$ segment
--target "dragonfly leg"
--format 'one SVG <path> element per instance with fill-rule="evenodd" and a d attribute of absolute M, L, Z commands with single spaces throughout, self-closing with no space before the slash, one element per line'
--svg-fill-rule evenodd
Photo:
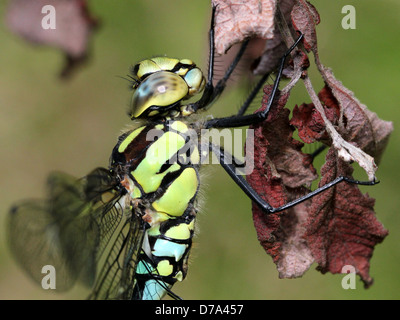
<path fill-rule="evenodd" d="M 316 195 L 332 187 L 341 182 L 346 181 L 344 182 L 360 185 L 368 185 L 368 186 L 377 184 L 380 181 L 361 181 L 352 179 L 344 176 L 340 176 L 321 187 L 280 207 L 273 207 L 258 194 L 249 184 L 243 176 L 236 173 L 237 167 L 232 163 L 237 163 L 234 157 L 225 151 L 224 151 L 222 147 L 210 143 L 209 148 L 217 157 L 221 165 L 234 181 L 245 193 L 249 198 L 253 201 L 267 214 L 283 211 L 311 198 Z"/>
<path fill-rule="evenodd" d="M 278 71 L 276 78 L 274 82 L 272 91 L 268 99 L 266 108 L 264 110 L 254 113 L 255 114 L 243 115 L 246 110 L 256 95 L 257 92 L 252 91 L 249 97 L 241 108 L 238 114 L 233 116 L 213 119 L 210 120 L 205 123 L 205 128 L 216 128 L 237 127 L 248 126 L 262 121 L 266 119 L 268 115 L 270 109 L 277 95 L 282 74 L 285 64 L 286 59 L 298 44 L 303 38 L 303 34 L 301 34 L 294 43 L 282 57 L 280 63 Z M 255 88 L 260 89 L 262 85 L 260 82 L 264 79 L 262 79 Z"/>

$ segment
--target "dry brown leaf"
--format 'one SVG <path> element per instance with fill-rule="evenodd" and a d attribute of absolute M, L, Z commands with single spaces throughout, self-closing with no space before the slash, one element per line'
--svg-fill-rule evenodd
<path fill-rule="evenodd" d="M 217 7 L 215 18 L 215 40 L 216 52 L 223 55 L 233 45 L 242 41 L 247 38 L 253 37 L 257 37 L 265 39 L 273 38 L 275 6 L 275 0 L 251 0 L 247 1 L 241 0 L 212 0 L 213 6 Z"/>
<path fill-rule="evenodd" d="M 293 128 L 289 122 L 289 110 L 284 107 L 290 94 L 286 94 L 279 97 L 279 98 L 265 121 L 251 127 L 254 131 L 254 153 L 245 156 L 254 158 L 255 170 L 246 178 L 254 190 L 273 207 L 278 207 L 308 192 L 304 185 L 309 185 L 318 177 L 312 165 L 312 158 L 301 151 L 303 144 L 293 138 Z M 281 277 L 297 277 L 304 273 L 309 267 L 312 262 L 310 250 L 306 246 L 306 241 L 302 238 L 306 230 L 298 223 L 308 218 L 304 209 L 306 204 L 292 208 L 286 211 L 268 215 L 253 203 L 253 219 L 259 241 L 268 254 L 272 256 L 278 268 Z M 272 88 L 267 86 L 264 90 L 263 107 L 265 107 Z"/>
<path fill-rule="evenodd" d="M 352 265 L 364 283 L 365 287 L 369 287 L 373 283 L 369 273 L 370 260 L 372 256 L 375 245 L 383 241 L 388 232 L 376 218 L 373 208 L 375 200 L 361 193 L 357 185 L 346 183 L 341 183 L 312 198 L 312 203 L 309 209 L 309 216 L 306 224 L 307 232 L 305 237 L 316 261 L 319 265 L 318 269 L 322 272 L 341 273 L 344 265 Z M 320 187 L 340 176 L 351 177 L 353 169 L 350 165 L 339 158 L 336 151 L 331 147 L 326 157 L 326 162 L 321 171 Z"/>

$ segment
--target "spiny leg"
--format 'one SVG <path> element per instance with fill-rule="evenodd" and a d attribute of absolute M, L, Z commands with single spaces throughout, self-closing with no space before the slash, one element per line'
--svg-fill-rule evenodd
<path fill-rule="evenodd" d="M 303 34 L 301 34 L 292 46 L 288 50 L 281 59 L 280 64 L 276 78 L 274 82 L 272 91 L 267 102 L 266 108 L 262 111 L 257 112 L 253 114 L 247 115 L 239 115 L 221 118 L 213 119 L 206 122 L 205 125 L 206 128 L 215 128 L 238 127 L 246 126 L 260 122 L 267 118 L 270 109 L 275 99 L 277 94 L 280 81 L 284 67 L 286 59 L 289 55 L 303 38 Z M 245 104 L 248 104 L 245 108 L 246 110 L 250 103 L 246 100 Z M 252 91 L 253 96 L 254 99 L 255 95 Z"/>
<path fill-rule="evenodd" d="M 241 116 L 245 113 L 252 102 L 267 80 L 270 74 L 268 73 L 267 73 L 262 76 L 262 77 L 257 83 L 248 96 L 246 100 L 240 108 L 236 116 Z"/>
<path fill-rule="evenodd" d="M 307 200 L 320 193 L 330 188 L 343 181 L 354 184 L 361 185 L 374 185 L 380 182 L 378 181 L 359 181 L 343 176 L 338 177 L 332 181 L 317 189 L 282 206 L 274 208 L 257 193 L 249 184 L 244 177 L 236 173 L 237 167 L 233 163 L 239 162 L 231 155 L 222 149 L 224 148 L 210 143 L 209 146 L 210 150 L 216 155 L 221 165 L 239 187 L 244 191 L 246 195 L 260 207 L 266 214 L 270 214 L 286 210 L 302 202 Z"/>
<path fill-rule="evenodd" d="M 211 101 L 221 94 L 225 88 L 228 80 L 241 59 L 246 49 L 250 39 L 246 39 L 242 44 L 238 52 L 228 68 L 225 73 L 224 77 L 219 80 L 214 89 L 213 99 Z"/>

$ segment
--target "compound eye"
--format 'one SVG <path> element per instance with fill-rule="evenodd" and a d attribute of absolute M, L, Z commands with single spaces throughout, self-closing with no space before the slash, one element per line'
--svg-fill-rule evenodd
<path fill-rule="evenodd" d="M 187 73 L 184 77 L 184 78 L 187 83 L 189 87 L 189 93 L 190 95 L 194 95 L 202 91 L 204 87 L 205 83 L 205 80 L 203 74 L 201 70 L 197 68 L 194 68 L 187 72 Z"/>
<path fill-rule="evenodd" d="M 162 108 L 178 102 L 187 96 L 189 88 L 185 81 L 180 76 L 168 71 L 161 71 L 150 75 L 140 84 L 132 96 L 130 107 L 130 112 L 131 118 L 139 118 L 145 111 L 151 107 L 159 107 L 159 112 L 162 113 Z"/>

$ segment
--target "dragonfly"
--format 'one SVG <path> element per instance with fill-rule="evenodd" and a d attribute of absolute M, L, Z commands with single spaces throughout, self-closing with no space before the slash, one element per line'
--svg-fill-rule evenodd
<path fill-rule="evenodd" d="M 60 291 L 68 290 L 77 282 L 91 288 L 90 299 L 158 300 L 167 295 L 175 299 L 182 299 L 172 291 L 173 284 L 186 278 L 198 211 L 197 199 L 201 183 L 200 170 L 204 154 L 214 153 L 221 165 L 243 192 L 267 214 L 283 211 L 302 202 L 342 181 L 360 184 L 373 184 L 341 177 L 303 196 L 280 207 L 273 207 L 254 191 L 243 176 L 237 172 L 236 162 L 221 146 L 202 140 L 200 136 L 200 129 L 243 127 L 258 123 L 266 119 L 276 97 L 286 59 L 302 40 L 301 34 L 281 58 L 274 84 L 265 109 L 251 114 L 244 114 L 269 75 L 264 76 L 254 88 L 238 114 L 226 117 L 201 120 L 196 116 L 213 103 L 222 93 L 230 76 L 241 59 L 249 40 L 245 40 L 223 77 L 214 85 L 214 24 L 216 8 L 212 9 L 211 27 L 209 33 L 209 67 L 206 77 L 193 60 L 157 57 L 141 61 L 132 68 L 129 80 L 133 91 L 129 108 L 129 116 L 134 122 L 133 128 L 121 134 L 111 153 L 108 168 L 98 167 L 79 180 L 63 172 L 52 172 L 47 179 L 47 195 L 42 199 L 25 200 L 15 204 L 9 211 L 8 234 L 11 251 L 17 261 L 33 280 L 40 284 L 43 279 L 42 267 L 51 265 L 56 271 L 56 288 Z"/>

